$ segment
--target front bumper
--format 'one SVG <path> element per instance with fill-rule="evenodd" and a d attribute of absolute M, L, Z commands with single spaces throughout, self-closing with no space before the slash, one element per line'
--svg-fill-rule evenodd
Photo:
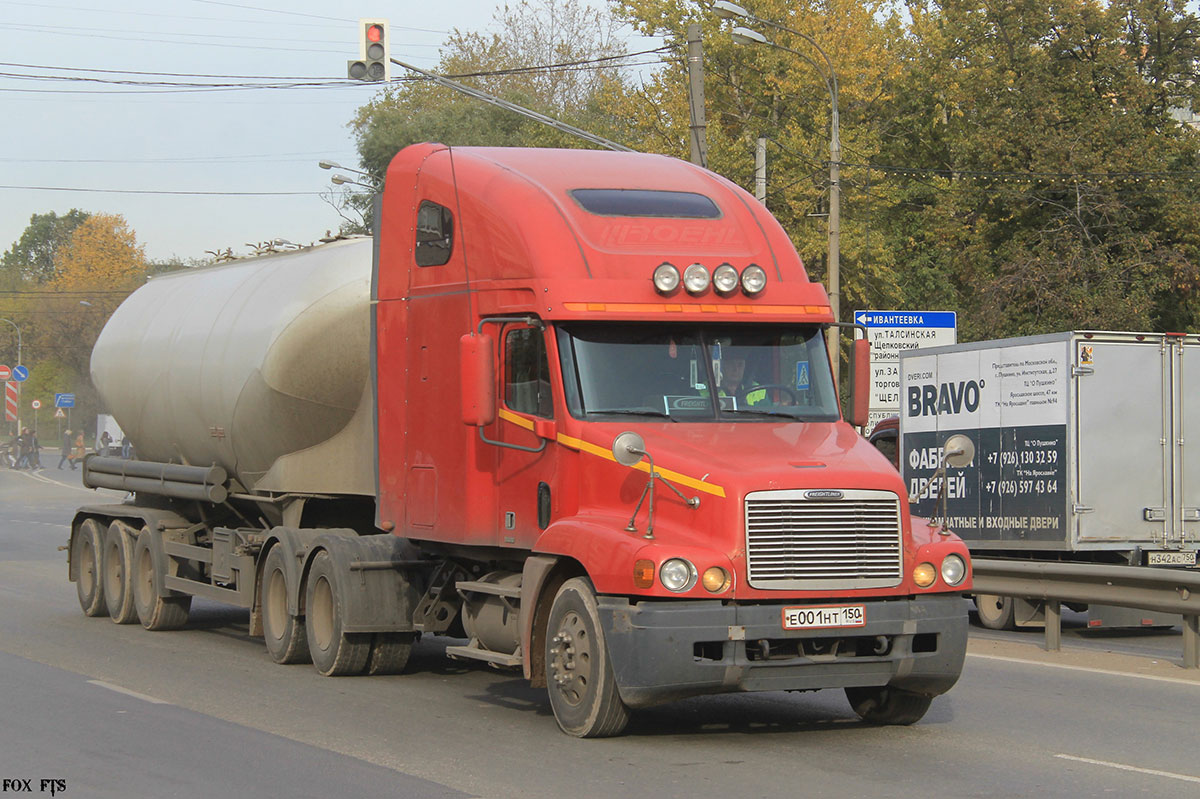
<path fill-rule="evenodd" d="M 636 708 L 701 694 L 749 691 L 805 690 L 889 685 L 932 697 L 947 691 L 955 684 L 963 668 L 967 638 L 967 610 L 959 594 L 881 600 L 772 603 L 740 606 L 725 605 L 720 600 L 631 602 L 625 597 L 599 597 L 599 611 L 620 694 L 625 704 Z M 781 614 L 784 607 L 856 603 L 866 607 L 866 623 L 864 627 L 792 631 L 782 629 Z"/>

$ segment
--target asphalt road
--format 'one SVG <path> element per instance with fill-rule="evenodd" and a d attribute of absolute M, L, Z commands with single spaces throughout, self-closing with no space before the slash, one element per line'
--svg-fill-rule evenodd
<path fill-rule="evenodd" d="M 858 723 L 840 691 L 719 696 L 689 700 L 639 713 L 624 738 L 593 741 L 573 740 L 557 731 L 544 691 L 530 688 L 512 673 L 446 660 L 438 638 L 419 642 L 407 674 L 387 678 L 321 678 L 309 666 L 276 666 L 248 633 L 246 612 L 198 601 L 185 630 L 159 633 L 82 616 L 66 571 L 67 523 L 78 504 L 115 501 L 79 487 L 78 472 L 51 470 L 35 475 L 0 469 L 0 779 L 27 780 L 33 794 L 75 797 L 363 796 L 512 798 L 539 797 L 880 797 L 1200 797 L 1194 714 L 1200 705 L 1200 674 L 1180 668 L 1179 634 L 1096 638 L 1068 628 L 1063 653 L 1042 653 L 1037 634 L 973 632 L 966 670 L 958 687 L 936 701 L 924 721 L 909 728 L 877 728 Z"/>

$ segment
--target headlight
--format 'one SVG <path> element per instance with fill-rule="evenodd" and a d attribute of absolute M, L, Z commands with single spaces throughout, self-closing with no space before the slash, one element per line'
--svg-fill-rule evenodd
<path fill-rule="evenodd" d="M 680 275 L 678 269 L 671 264 L 664 262 L 657 267 L 653 274 L 653 281 L 656 288 L 660 293 L 669 294 L 679 287 L 680 279 Z"/>
<path fill-rule="evenodd" d="M 937 577 L 937 571 L 931 563 L 925 562 L 915 567 L 913 571 L 913 579 L 917 586 L 921 588 L 926 588 L 932 585 L 935 581 Z"/>
<path fill-rule="evenodd" d="M 941 572 L 942 578 L 947 585 L 955 586 L 961 583 L 965 578 L 967 571 L 966 563 L 958 554 L 950 554 L 942 561 L 941 568 Z"/>
<path fill-rule="evenodd" d="M 719 266 L 713 271 L 713 285 L 717 292 L 723 296 L 726 296 L 736 291 L 739 284 L 739 276 L 736 269 L 731 265 L 727 263 Z"/>
<path fill-rule="evenodd" d="M 687 291 L 692 294 L 699 294 L 708 289 L 710 282 L 710 276 L 708 270 L 702 265 L 698 263 L 694 263 L 685 270 L 683 279 L 684 285 Z"/>
<path fill-rule="evenodd" d="M 767 279 L 765 271 L 759 266 L 755 264 L 751 264 L 743 270 L 741 277 L 741 282 L 743 290 L 746 294 L 752 296 L 761 292 L 765 287 Z"/>
<path fill-rule="evenodd" d="M 692 588 L 696 583 L 698 576 L 696 569 L 693 564 L 683 558 L 671 558 L 662 564 L 659 571 L 660 580 L 665 588 L 674 592 L 683 592 Z"/>

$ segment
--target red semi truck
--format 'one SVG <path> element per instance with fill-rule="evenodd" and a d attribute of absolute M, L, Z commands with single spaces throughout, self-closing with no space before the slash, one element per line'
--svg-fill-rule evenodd
<path fill-rule="evenodd" d="M 372 236 L 153 278 L 114 313 L 92 353 L 93 382 L 142 459 L 88 458 L 85 484 L 131 492 L 125 503 L 80 507 L 72 522 L 69 571 L 85 613 L 158 630 L 184 625 L 193 596 L 249 608 L 251 629 L 277 663 L 310 660 L 325 675 L 398 673 L 419 635 L 457 636 L 448 654 L 521 670 L 534 686 L 547 686 L 555 718 L 566 733 L 586 737 L 618 734 L 635 709 L 693 695 L 738 691 L 844 689 L 855 712 L 870 722 L 912 724 L 958 679 L 964 661 L 970 558 L 960 539 L 910 514 L 900 476 L 841 416 L 823 333 L 835 322 L 824 289 L 810 280 L 784 231 L 762 206 L 734 184 L 700 168 L 662 156 L 610 152 L 448 147 L 424 143 L 401 150 L 388 170 Z"/>

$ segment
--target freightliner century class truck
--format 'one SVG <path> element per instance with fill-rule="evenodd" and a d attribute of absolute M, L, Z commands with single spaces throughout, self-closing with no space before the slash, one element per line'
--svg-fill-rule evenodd
<path fill-rule="evenodd" d="M 834 322 L 825 290 L 810 279 L 782 228 L 748 193 L 710 172 L 667 157 L 610 152 L 466 148 L 421 143 L 402 150 L 389 166 L 372 236 L 154 278 L 119 306 L 98 340 L 91 360 L 94 384 L 139 453 L 137 462 L 92 456 L 86 463 L 86 485 L 133 492 L 123 504 L 80 507 L 72 522 L 69 567 L 84 613 L 161 631 L 185 624 L 192 596 L 248 608 L 251 628 L 279 664 L 309 660 L 325 676 L 400 672 L 418 635 L 446 634 L 461 639 L 447 653 L 521 671 L 534 686 L 547 686 L 555 718 L 566 733 L 586 737 L 618 734 L 634 709 L 689 696 L 721 692 L 844 689 L 856 714 L 873 723 L 912 724 L 959 678 L 967 639 L 963 594 L 971 585 L 968 550 L 958 538 L 910 515 L 903 484 L 892 466 L 842 418 L 823 334 Z"/>

